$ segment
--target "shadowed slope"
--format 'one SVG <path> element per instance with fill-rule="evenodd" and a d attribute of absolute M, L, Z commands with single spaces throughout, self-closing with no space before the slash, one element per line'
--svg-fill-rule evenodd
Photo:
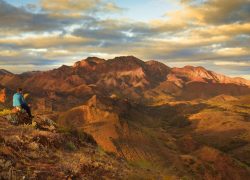
<path fill-rule="evenodd" d="M 198 104 L 184 103 L 172 105 L 167 105 L 153 106 L 149 107 L 141 104 L 132 103 L 125 101 L 116 100 L 94 96 L 85 105 L 74 108 L 64 113 L 62 113 L 58 120 L 59 124 L 64 126 L 78 129 L 90 133 L 98 143 L 107 151 L 111 151 L 137 165 L 145 166 L 151 169 L 157 169 L 168 174 L 181 174 L 181 177 L 185 176 L 198 179 L 202 178 L 207 179 L 220 179 L 221 177 L 227 179 L 244 178 L 250 175 L 250 172 L 247 167 L 241 167 L 241 161 L 234 156 L 223 153 L 223 149 L 208 143 L 207 136 L 210 136 L 209 128 L 214 126 L 206 123 L 205 119 L 208 115 L 204 117 L 199 126 L 192 119 L 210 107 L 210 104 Z M 227 142 L 226 139 L 219 139 L 230 135 L 235 135 L 233 132 L 225 135 L 211 132 L 212 137 L 220 137 L 214 142 Z M 224 128 L 220 125 L 224 121 L 216 119 L 215 127 Z M 204 129 L 204 134 L 199 134 L 201 125 Z M 237 126 L 231 126 L 231 130 L 237 130 Z M 240 123 L 240 118 L 233 121 Z M 210 115 L 217 118 L 215 113 Z M 204 140 L 198 140 L 199 137 Z M 230 172 L 234 172 L 233 176 Z"/>

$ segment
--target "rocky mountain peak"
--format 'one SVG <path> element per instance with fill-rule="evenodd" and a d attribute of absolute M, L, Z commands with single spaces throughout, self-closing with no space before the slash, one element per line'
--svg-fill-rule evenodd
<path fill-rule="evenodd" d="M 145 62 L 133 56 L 119 56 L 121 57 L 116 57 L 113 59 L 112 59 L 108 61 L 114 63 L 119 63 L 124 66 L 125 65 L 130 67 L 137 66 L 143 66 Z"/>
<path fill-rule="evenodd" d="M 106 60 L 96 57 L 89 57 L 85 59 L 77 62 L 72 66 L 75 67 L 87 67 L 91 66 L 90 67 L 94 66 L 98 64 L 104 63 L 105 61 Z"/>

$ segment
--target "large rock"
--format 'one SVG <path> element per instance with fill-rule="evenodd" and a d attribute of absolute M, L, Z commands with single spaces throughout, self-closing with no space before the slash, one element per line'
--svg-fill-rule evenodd
<path fill-rule="evenodd" d="M 33 120 L 32 124 L 38 129 L 48 131 L 55 132 L 56 130 L 56 123 L 52 120 L 46 117 L 38 116 L 36 116 Z"/>

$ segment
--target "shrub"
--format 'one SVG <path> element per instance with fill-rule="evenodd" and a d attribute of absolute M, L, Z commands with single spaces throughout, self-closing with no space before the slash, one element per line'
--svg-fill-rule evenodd
<path fill-rule="evenodd" d="M 4 116 L 8 115 L 12 113 L 12 110 L 8 109 L 2 109 L 4 110 L 0 111 L 0 116 Z"/>
<path fill-rule="evenodd" d="M 65 149 L 69 151 L 73 151 L 77 150 L 77 148 L 73 142 L 69 141 L 70 142 L 66 142 L 65 147 Z"/>

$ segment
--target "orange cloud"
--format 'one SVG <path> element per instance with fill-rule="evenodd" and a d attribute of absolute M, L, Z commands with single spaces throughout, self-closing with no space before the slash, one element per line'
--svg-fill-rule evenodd
<path fill-rule="evenodd" d="M 240 56 L 245 55 L 250 55 L 249 50 L 239 47 L 236 47 L 232 48 L 223 48 L 216 50 L 216 53 L 223 56 L 237 56 L 242 55 Z"/>
<path fill-rule="evenodd" d="M 166 16 L 170 17 L 173 22 L 180 21 L 188 22 L 194 24 L 198 25 L 219 24 L 226 24 L 234 22 L 246 22 L 250 20 L 250 11 L 249 13 L 250 5 L 250 1 L 242 0 L 235 0 L 231 1 L 225 0 L 213 0 L 202 2 L 204 3 L 195 4 L 193 0 L 182 0 L 180 4 L 181 9 L 176 11 L 172 11 L 172 12 L 166 14 Z"/>
<path fill-rule="evenodd" d="M 56 12 L 60 12 L 67 11 L 65 12 L 78 11 L 83 11 L 91 9 L 97 6 L 97 4 L 101 2 L 101 0 L 83 0 L 85 1 L 80 0 L 76 0 L 72 1 L 73 0 L 52 0 L 54 1 L 48 0 L 41 0 L 41 7 L 45 9 L 46 10 Z"/>
<path fill-rule="evenodd" d="M 73 36 L 71 35 L 59 36 L 61 35 L 46 35 L 48 36 L 42 35 L 34 35 L 36 36 L 20 37 L 12 38 L 8 38 L 0 39 L 0 44 L 10 44 L 22 47 L 42 48 L 46 48 L 60 46 L 75 45 L 79 45 L 88 42 L 92 40 L 86 38 Z"/>

